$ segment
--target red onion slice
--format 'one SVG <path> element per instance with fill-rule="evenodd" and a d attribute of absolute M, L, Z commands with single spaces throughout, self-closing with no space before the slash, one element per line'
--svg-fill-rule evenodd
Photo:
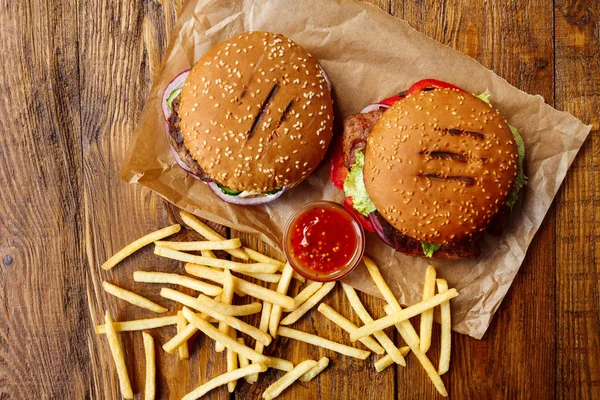
<path fill-rule="evenodd" d="M 328 75 L 319 63 L 318 64 L 318 65 L 324 78 L 325 79 L 330 92 L 332 91 L 332 84 L 330 79 Z"/>
<path fill-rule="evenodd" d="M 381 109 L 379 108 L 384 108 L 386 109 L 390 107 L 390 106 L 385 104 L 375 103 L 376 104 L 371 104 L 367 106 L 360 111 L 360 113 L 367 113 L 373 111 Z"/>
<path fill-rule="evenodd" d="M 374 212 L 369 214 L 369 219 L 375 231 L 375 233 L 379 236 L 382 241 L 388 245 L 393 247 L 392 243 L 391 242 L 384 233 L 383 228 L 377 217 L 376 213 Z"/>
<path fill-rule="evenodd" d="M 175 90 L 179 88 L 182 88 L 188 75 L 189 75 L 190 69 L 187 69 L 179 74 L 168 84 L 163 93 L 162 100 L 162 106 L 163 116 L 167 122 L 171 114 L 171 111 L 168 106 L 167 101 L 170 94 Z"/>
<path fill-rule="evenodd" d="M 285 187 L 278 192 L 273 194 L 247 198 L 236 196 L 227 195 L 219 188 L 218 184 L 214 182 L 209 182 L 211 183 L 207 183 L 212 192 L 218 197 L 222 200 L 228 203 L 244 206 L 257 205 L 267 203 L 276 199 L 280 197 L 284 193 L 286 189 Z"/>

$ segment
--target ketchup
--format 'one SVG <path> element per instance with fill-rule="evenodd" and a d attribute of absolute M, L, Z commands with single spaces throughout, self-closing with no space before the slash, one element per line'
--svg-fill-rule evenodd
<path fill-rule="evenodd" d="M 324 281 L 329 281 L 338 279 L 350 272 L 361 259 L 364 248 L 364 241 L 363 232 L 359 222 L 342 207 L 334 203 L 326 202 L 316 202 L 310 204 L 295 214 L 288 223 L 284 240 L 285 251 L 289 262 L 298 273 L 311 280 Z"/>

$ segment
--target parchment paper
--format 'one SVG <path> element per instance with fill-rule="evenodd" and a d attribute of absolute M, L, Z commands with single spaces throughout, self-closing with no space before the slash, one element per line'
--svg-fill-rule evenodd
<path fill-rule="evenodd" d="M 309 201 L 324 199 L 342 202 L 343 194 L 328 181 L 328 157 L 309 179 L 271 204 L 253 207 L 243 207 L 226 204 L 215 197 L 206 185 L 192 178 L 176 165 L 167 144 L 160 100 L 166 85 L 179 72 L 188 68 L 212 46 L 244 31 L 265 30 L 283 34 L 305 47 L 320 61 L 330 76 L 334 86 L 338 135 L 343 117 L 357 112 L 364 106 L 408 88 L 415 81 L 425 78 L 434 78 L 450 82 L 474 93 L 489 91 L 493 105 L 520 131 L 526 145 L 526 171 L 530 181 L 514 210 L 508 228 L 501 237 L 485 237 L 481 258 L 470 261 L 431 261 L 437 272 L 461 293 L 453 302 L 453 330 L 478 338 L 482 337 L 520 267 L 532 238 L 538 229 L 571 163 L 590 130 L 586 125 L 567 113 L 557 111 L 545 104 L 543 98 L 524 93 L 462 53 L 451 49 L 413 30 L 407 23 L 366 4 L 350 1 L 308 0 L 287 0 L 269 1 L 189 0 L 173 32 L 162 72 L 154 84 L 143 112 L 121 171 L 124 180 L 145 185 L 179 207 L 202 217 L 257 236 L 279 250 L 283 224 L 297 208 Z M 367 252 L 378 262 L 386 279 L 403 304 L 412 304 L 420 300 L 423 276 L 428 260 L 406 257 L 386 246 L 373 235 L 368 235 Z M 362 265 L 347 280 L 359 290 L 379 295 Z"/>

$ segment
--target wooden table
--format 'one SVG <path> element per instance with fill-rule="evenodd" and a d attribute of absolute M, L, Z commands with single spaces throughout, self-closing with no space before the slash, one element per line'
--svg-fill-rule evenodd
<path fill-rule="evenodd" d="M 182 4 L 179 0 L 119 1 L 4 1 L 0 2 L 0 272 L 0 399 L 120 398 L 115 370 L 104 337 L 96 336 L 93 329 L 107 308 L 118 320 L 149 316 L 102 293 L 101 280 L 106 279 L 131 289 L 130 272 L 135 268 L 153 269 L 178 268 L 178 264 L 156 259 L 148 248 L 108 274 L 99 267 L 108 255 L 142 234 L 170 223 L 164 201 L 144 188 L 126 184 L 118 179 L 118 169 L 153 79 L 158 73 L 169 35 Z M 521 398 L 600 398 L 600 160 L 599 118 L 600 100 L 600 8 L 594 0 L 559 0 L 503 1 L 465 0 L 436 2 L 386 0 L 374 3 L 435 39 L 468 54 L 524 91 L 542 95 L 550 105 L 569 112 L 594 126 L 532 245 L 523 266 L 483 341 L 453 335 L 454 356 L 450 372 L 443 378 L 454 399 Z M 294 386 L 282 399 L 422 399 L 439 397 L 414 357 L 408 357 L 408 367 L 389 368 L 378 375 L 370 362 L 361 362 L 279 338 L 273 354 L 296 361 L 327 354 L 334 364 L 314 382 Z M 225 353 L 214 353 L 209 339 L 197 339 L 190 360 L 183 361 L 158 350 L 160 398 L 177 398 L 224 369 Z M 140 332 L 121 334 L 136 393 L 143 389 L 143 346 Z M 314 312 L 301 321 L 299 328 L 345 342 L 349 339 Z M 241 382 L 234 398 L 255 400 L 278 373 L 268 372 L 262 382 L 253 386 Z M 343 311 L 350 307 L 339 289 L 326 302 Z M 362 296 L 372 314 L 381 315 L 382 301 Z M 159 344 L 174 334 L 173 327 L 152 331 Z M 135 286 L 154 300 L 161 301 L 156 286 Z M 218 389 L 209 398 L 230 398 L 225 389 Z M 437 360 L 438 347 L 432 348 L 430 358 Z M 243 237 L 255 249 L 260 244 Z"/>

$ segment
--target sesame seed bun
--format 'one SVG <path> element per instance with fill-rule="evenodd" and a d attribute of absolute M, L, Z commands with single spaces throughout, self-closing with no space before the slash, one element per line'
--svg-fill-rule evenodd
<path fill-rule="evenodd" d="M 505 203 L 513 187 L 517 173 L 518 155 L 515 140 L 505 120 L 498 111 L 471 94 L 451 89 L 436 89 L 409 95 L 386 110 L 370 132 L 365 151 L 364 179 L 366 188 L 379 213 L 400 233 L 423 242 L 444 245 L 475 236 L 484 230 Z"/>
<path fill-rule="evenodd" d="M 216 182 L 235 190 L 258 191 L 263 192 L 297 185 L 315 169 L 324 156 L 332 136 L 333 111 L 331 94 L 319 63 L 303 48 L 282 35 L 266 32 L 251 32 L 239 35 L 212 48 L 192 68 L 182 90 L 179 113 L 184 144 L 202 169 Z"/>

